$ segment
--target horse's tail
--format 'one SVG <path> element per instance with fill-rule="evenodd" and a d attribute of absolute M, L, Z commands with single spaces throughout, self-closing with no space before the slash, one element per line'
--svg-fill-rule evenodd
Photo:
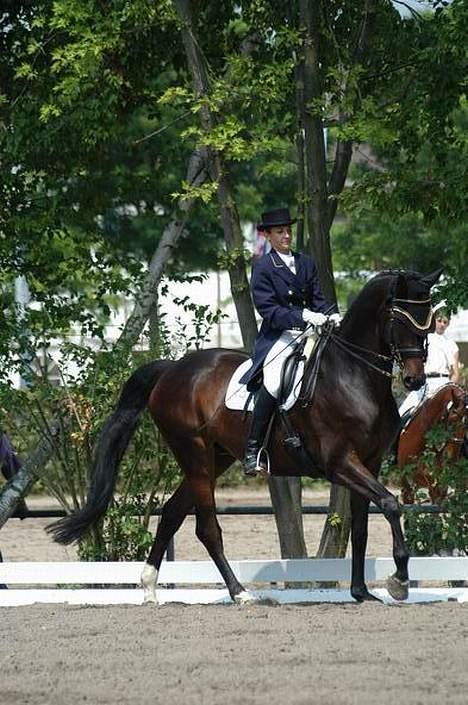
<path fill-rule="evenodd" d="M 116 408 L 103 426 L 95 449 L 91 482 L 85 505 L 78 511 L 48 526 L 47 530 L 58 543 L 69 544 L 82 538 L 104 515 L 112 498 L 117 478 L 118 468 L 121 460 L 138 424 L 140 416 L 146 407 L 152 390 L 159 377 L 174 362 L 167 360 L 162 360 L 149 363 L 137 369 L 124 385 Z"/>

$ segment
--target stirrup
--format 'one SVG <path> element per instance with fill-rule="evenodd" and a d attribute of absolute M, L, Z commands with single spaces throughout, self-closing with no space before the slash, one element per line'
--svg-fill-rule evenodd
<path fill-rule="evenodd" d="M 256 473 L 265 476 L 270 476 L 270 458 L 268 450 L 265 446 L 261 446 L 257 454 L 256 465 Z M 266 467 L 261 465 L 262 453 L 265 457 L 265 463 Z"/>
<path fill-rule="evenodd" d="M 261 446 L 261 447 L 257 454 L 257 467 L 256 469 L 259 475 L 264 475 L 266 478 L 270 473 L 270 455 L 268 451 L 265 446 Z M 261 466 L 262 452 L 265 456 L 265 463 L 266 467 Z"/>
<path fill-rule="evenodd" d="M 248 469 L 244 461 L 243 466 L 244 474 L 249 477 L 253 477 L 259 475 L 267 476 L 270 475 L 270 459 L 269 454 L 265 446 L 261 446 L 255 456 L 255 466 L 250 466 Z M 265 463 L 266 467 L 261 464 L 262 457 L 262 453 L 266 454 L 265 455 Z"/>

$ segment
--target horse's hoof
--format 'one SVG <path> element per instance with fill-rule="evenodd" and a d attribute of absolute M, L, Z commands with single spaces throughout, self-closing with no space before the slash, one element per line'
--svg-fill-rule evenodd
<path fill-rule="evenodd" d="M 395 600 L 399 601 L 403 601 L 408 598 L 409 590 L 409 580 L 401 580 L 394 575 L 392 575 L 387 578 L 387 589 L 391 597 Z"/>
<path fill-rule="evenodd" d="M 366 601 L 373 601 L 382 602 L 382 600 L 376 596 L 369 592 L 367 588 L 355 590 L 351 590 L 351 595 L 356 601 L 360 603 Z"/>
<path fill-rule="evenodd" d="M 279 606 L 281 603 L 277 599 L 267 596 L 260 596 L 255 600 L 257 604 L 264 606 Z"/>
<path fill-rule="evenodd" d="M 251 593 L 245 590 L 240 593 L 234 596 L 234 600 L 236 604 L 243 604 L 252 603 L 256 602 L 256 596 Z"/>
<path fill-rule="evenodd" d="M 157 597 L 155 593 L 145 593 L 143 599 L 143 604 L 153 604 L 157 605 L 158 603 Z"/>

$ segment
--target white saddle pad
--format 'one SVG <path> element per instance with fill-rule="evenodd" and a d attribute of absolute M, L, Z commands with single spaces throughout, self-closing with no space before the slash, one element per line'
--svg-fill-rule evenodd
<path fill-rule="evenodd" d="M 227 389 L 225 398 L 226 408 L 233 410 L 244 410 L 249 393 L 245 384 L 240 384 L 239 379 L 252 367 L 252 362 L 249 358 L 241 364 L 234 372 Z M 297 367 L 294 383 L 291 391 L 285 403 L 280 406 L 281 409 L 287 411 L 296 403 L 301 386 L 304 370 L 304 361 L 301 361 Z M 253 411 L 253 397 L 249 401 L 248 411 Z"/>

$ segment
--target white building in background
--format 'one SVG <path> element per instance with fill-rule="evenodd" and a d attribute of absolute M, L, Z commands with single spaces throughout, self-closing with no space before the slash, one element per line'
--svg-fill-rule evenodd
<path fill-rule="evenodd" d="M 182 338 L 182 330 L 186 339 L 197 335 L 192 313 L 184 310 L 182 306 L 176 302 L 188 296 L 192 304 L 199 306 L 208 306 L 212 314 L 219 310 L 223 313 L 218 323 L 213 325 L 201 347 L 211 347 L 242 348 L 242 340 L 235 306 L 231 293 L 229 276 L 227 272 L 210 272 L 205 275 L 206 279 L 201 282 L 170 282 L 168 295 L 160 299 L 160 309 L 164 317 L 164 322 L 173 337 L 175 349 L 184 349 L 186 345 Z"/>
<path fill-rule="evenodd" d="M 194 313 L 186 309 L 180 302 L 185 300 L 192 305 L 206 307 L 211 314 L 221 309 L 222 316 L 218 323 L 213 324 L 208 332 L 204 329 L 204 340 L 197 342 L 200 348 L 219 347 L 241 349 L 243 345 L 237 315 L 230 288 L 230 281 L 228 273 L 224 271 L 204 273 L 202 281 L 167 282 L 167 294 L 161 296 L 159 302 L 161 318 L 168 333 L 174 357 L 182 356 L 188 347 L 194 348 L 197 335 L 197 325 L 194 319 Z M 36 369 L 40 366 L 47 371 L 49 378 L 60 385 L 68 375 L 75 376 L 79 371 L 75 363 L 69 361 L 65 362 L 62 355 L 63 340 L 57 339 L 52 341 L 49 349 L 40 353 L 34 365 Z M 461 362 L 468 368 L 468 310 L 463 310 L 452 316 L 451 322 L 446 334 L 460 345 Z M 123 301 L 118 310 L 114 312 L 105 331 L 105 337 L 109 344 L 118 339 L 125 324 L 133 309 L 133 301 Z M 101 346 L 100 340 L 86 339 L 78 335 L 71 335 L 67 341 L 86 346 L 96 350 Z M 147 342 L 146 334 L 143 334 L 136 348 L 145 349 Z M 21 382 L 18 375 L 13 375 L 14 386 L 20 386 Z"/>
<path fill-rule="evenodd" d="M 228 272 L 210 272 L 206 274 L 193 273 L 192 276 L 204 277 L 202 281 L 179 282 L 167 282 L 168 293 L 159 297 L 159 308 L 162 322 L 167 331 L 173 355 L 177 357 L 183 355 L 188 347 L 195 348 L 195 342 L 198 338 L 197 325 L 194 312 L 187 309 L 181 302 L 185 300 L 192 305 L 206 307 L 206 311 L 214 315 L 219 309 L 223 313 L 219 321 L 207 329 L 203 321 L 199 322 L 203 335 L 203 340 L 198 343 L 199 347 L 221 347 L 239 349 L 243 347 L 235 306 L 232 299 Z M 80 371 L 76 363 L 68 359 L 64 359 L 63 352 L 64 338 L 51 339 L 49 348 L 40 351 L 30 364 L 36 372 L 42 370 L 53 383 L 61 386 L 67 378 L 76 376 Z M 104 335 L 106 341 L 112 343 L 118 339 L 133 309 L 133 300 L 122 301 L 120 307 L 112 313 Z M 72 333 L 66 338 L 67 342 L 96 350 L 101 347 L 101 341 Z M 27 288 L 22 281 L 19 285 L 20 294 L 16 300 L 25 308 L 28 304 Z M 142 350 L 147 347 L 146 329 L 135 348 Z M 15 387 L 23 386 L 19 373 L 13 373 L 10 377 Z"/>

